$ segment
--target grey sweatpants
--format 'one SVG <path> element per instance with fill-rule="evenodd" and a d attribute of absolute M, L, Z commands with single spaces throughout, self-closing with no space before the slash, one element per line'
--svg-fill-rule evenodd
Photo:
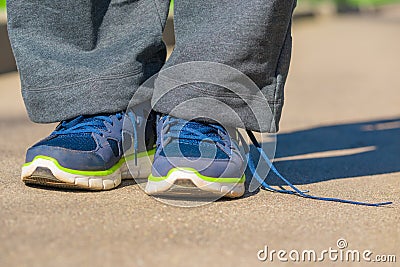
<path fill-rule="evenodd" d="M 161 39 L 168 12 L 169 0 L 8 0 L 8 30 L 21 78 L 22 92 L 28 113 L 32 121 L 42 123 L 61 121 L 81 115 L 116 112 L 125 110 L 134 93 L 142 83 L 162 69 L 181 63 L 195 61 L 208 61 L 226 64 L 242 72 L 253 80 L 267 100 L 273 113 L 264 125 L 257 125 L 245 106 L 234 94 L 221 88 L 199 84 L 195 86 L 183 86 L 158 101 L 154 108 L 160 112 L 169 113 L 177 103 L 198 97 L 206 96 L 222 101 L 235 110 L 248 129 L 262 131 L 277 131 L 283 103 L 283 90 L 289 67 L 291 52 L 291 19 L 296 0 L 195 0 L 176 0 L 174 13 L 176 40 L 175 50 L 165 65 L 166 49 Z M 198 106 L 184 112 L 173 112 L 174 116 L 185 118 L 196 115 Z M 228 115 L 220 117 L 229 125 L 238 126 L 236 119 Z M 217 113 L 225 114 L 223 108 Z M 156 85 L 154 95 L 158 90 Z"/>

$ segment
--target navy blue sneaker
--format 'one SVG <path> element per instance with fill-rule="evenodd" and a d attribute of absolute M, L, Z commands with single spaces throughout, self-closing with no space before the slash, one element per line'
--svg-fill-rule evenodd
<path fill-rule="evenodd" d="M 143 105 L 136 108 L 128 114 L 122 113 L 97 115 L 93 116 L 81 116 L 60 123 L 52 134 L 27 150 L 26 161 L 22 169 L 22 180 L 27 184 L 36 184 L 45 186 L 75 189 L 102 190 L 112 189 L 121 183 L 121 179 L 130 178 L 132 173 L 136 176 L 147 177 L 150 172 L 151 166 L 140 160 L 146 158 L 148 154 L 154 153 L 155 133 L 155 119 L 146 121 L 143 117 L 146 111 L 142 108 L 147 105 Z M 136 140 L 142 140 L 146 138 L 145 142 L 139 142 Z"/>
<path fill-rule="evenodd" d="M 162 116 L 157 123 L 157 147 L 152 168 L 152 172 L 148 179 L 145 192 L 150 195 L 155 195 L 169 191 L 176 185 L 190 184 L 191 186 L 201 190 L 232 198 L 240 197 L 244 194 L 245 188 L 244 184 L 245 180 L 244 172 L 246 165 L 234 136 L 221 126 L 217 124 L 208 124 L 192 121 L 188 121 L 170 116 Z"/>

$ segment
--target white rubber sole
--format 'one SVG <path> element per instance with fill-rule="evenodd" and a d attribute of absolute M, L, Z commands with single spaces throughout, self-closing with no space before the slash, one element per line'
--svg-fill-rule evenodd
<path fill-rule="evenodd" d="M 176 184 L 183 182 L 190 181 L 196 187 L 200 190 L 231 198 L 237 198 L 243 196 L 244 192 L 245 192 L 244 177 L 240 178 L 207 178 L 201 175 L 196 171 L 187 169 L 179 168 L 175 168 L 170 171 L 166 177 L 153 177 L 150 175 L 147 183 L 145 188 L 145 192 L 150 195 L 155 195 L 167 192 Z M 227 179 L 238 180 L 235 182 L 217 182 L 226 180 Z M 216 181 L 209 181 L 214 180 Z"/>
<path fill-rule="evenodd" d="M 130 179 L 142 177 L 147 177 L 151 171 L 151 166 L 147 157 L 138 158 L 138 163 L 136 167 L 132 160 L 120 164 L 111 170 L 102 172 L 87 172 L 87 175 L 80 171 L 66 170 L 68 169 L 63 168 L 53 160 L 41 158 L 36 158 L 31 163 L 23 165 L 21 176 L 23 182 L 27 184 L 33 184 L 52 187 L 71 189 L 102 190 L 110 190 L 120 185 L 122 179 Z M 100 174 L 105 173 L 105 175 Z"/>

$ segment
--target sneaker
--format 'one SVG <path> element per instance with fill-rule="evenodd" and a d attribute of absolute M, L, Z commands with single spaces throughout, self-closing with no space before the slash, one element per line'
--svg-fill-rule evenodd
<path fill-rule="evenodd" d="M 245 180 L 244 172 L 246 165 L 239 151 L 237 141 L 229 134 L 227 130 L 220 125 L 216 124 L 208 124 L 192 121 L 188 121 L 170 116 L 163 116 L 157 122 L 157 146 L 152 167 L 152 172 L 148 179 L 145 191 L 147 194 L 154 195 L 170 191 L 174 186 L 191 184 L 191 186 L 201 190 L 232 198 L 240 197 L 244 194 L 245 188 L 244 184 Z"/>
<path fill-rule="evenodd" d="M 122 112 L 114 114 L 106 114 L 91 116 L 81 116 L 60 123 L 52 134 L 27 150 L 26 161 L 22 168 L 22 179 L 25 184 L 30 184 L 71 189 L 108 190 L 116 187 L 121 183 L 121 179 L 133 178 L 129 175 L 147 177 L 150 172 L 151 166 L 140 159 L 147 159 L 148 154 L 154 153 L 155 133 L 155 119 L 150 116 L 146 124 L 144 117 L 146 105 L 140 105 L 128 114 Z M 146 139 L 142 146 L 137 140 L 142 140 L 144 134 Z"/>

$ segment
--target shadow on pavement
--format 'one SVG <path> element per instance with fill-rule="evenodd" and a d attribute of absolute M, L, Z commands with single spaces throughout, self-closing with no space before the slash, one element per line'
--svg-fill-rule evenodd
<path fill-rule="evenodd" d="M 275 159 L 275 165 L 280 172 L 293 183 L 298 185 L 314 183 L 330 180 L 400 172 L 400 117 L 392 119 L 326 126 L 278 135 L 277 148 Z M 267 181 L 270 185 L 283 185 L 283 183 L 270 172 Z"/>

